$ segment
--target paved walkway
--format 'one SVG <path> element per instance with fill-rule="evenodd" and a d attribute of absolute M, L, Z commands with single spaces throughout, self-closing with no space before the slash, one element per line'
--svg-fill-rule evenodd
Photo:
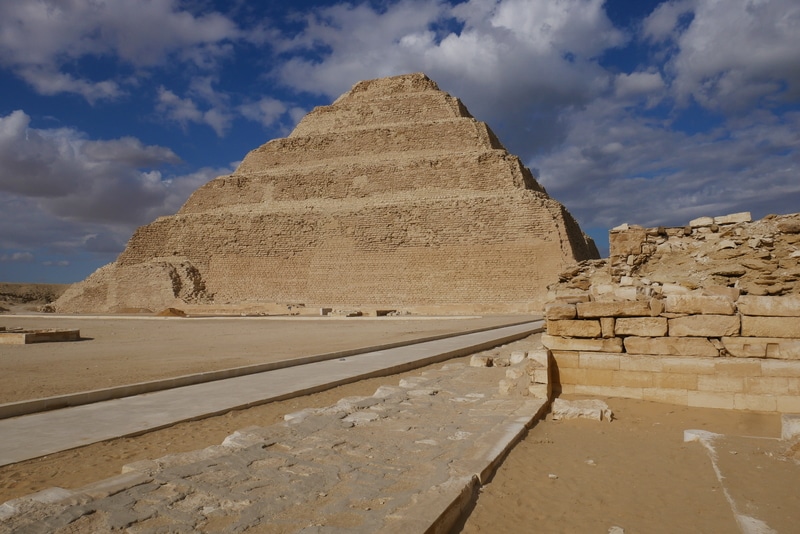
<path fill-rule="evenodd" d="M 542 321 L 529 323 L 416 344 L 266 372 L 74 407 L 0 420 L 0 465 L 5 465 L 109 439 L 143 432 L 236 409 L 306 394 L 369 377 L 394 374 L 524 337 L 541 328 Z"/>
<path fill-rule="evenodd" d="M 547 407 L 547 399 L 534 397 L 529 390 L 538 370 L 546 370 L 547 362 L 533 356 L 520 360 L 526 351 L 537 350 L 536 342 L 525 339 L 487 351 L 505 358 L 504 367 L 470 367 L 458 361 L 399 380 L 387 377 L 387 382 L 370 397 L 348 397 L 327 408 L 308 409 L 284 416 L 285 423 L 241 429 L 215 447 L 127 464 L 121 475 L 74 490 L 53 488 L 0 505 L 0 533 L 35 533 L 124 532 L 144 534 L 163 532 L 323 533 L 367 532 L 404 533 L 448 532 L 505 455 Z M 535 324 L 435 342 L 438 348 L 413 347 L 415 355 L 385 354 L 348 358 L 342 362 L 314 364 L 317 374 L 329 380 L 349 374 L 367 374 L 374 361 L 405 368 L 411 360 L 419 362 L 447 352 L 476 352 L 480 346 L 494 345 L 502 337 L 525 336 Z M 310 372 L 294 378 L 306 380 Z"/>

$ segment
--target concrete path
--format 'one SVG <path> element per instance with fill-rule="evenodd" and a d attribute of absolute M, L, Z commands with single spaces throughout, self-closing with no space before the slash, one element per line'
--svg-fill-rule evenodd
<path fill-rule="evenodd" d="M 543 413 L 549 403 L 532 384 L 546 384 L 548 360 L 534 341 L 526 338 L 483 353 L 500 356 L 494 367 L 471 366 L 455 361 L 399 380 L 390 378 L 370 397 L 346 397 L 330 407 L 308 409 L 285 416 L 282 424 L 242 429 L 232 434 L 219 446 L 127 464 L 120 475 L 72 490 L 54 488 L 0 504 L 0 532 L 70 534 L 81 532 L 123 532 L 142 534 L 208 532 L 334 534 L 352 532 L 389 533 L 446 533 L 455 525 L 509 449 Z M 463 344 L 442 349 L 463 351 Z M 497 343 L 472 339 L 477 344 Z"/>
<path fill-rule="evenodd" d="M 0 420 L 0 465 L 5 465 L 113 438 L 141 433 L 180 422 L 214 415 L 241 408 L 319 391 L 365 378 L 397 373 L 523 338 L 541 329 L 542 321 L 529 323 L 416 344 L 266 372 L 74 407 Z"/>

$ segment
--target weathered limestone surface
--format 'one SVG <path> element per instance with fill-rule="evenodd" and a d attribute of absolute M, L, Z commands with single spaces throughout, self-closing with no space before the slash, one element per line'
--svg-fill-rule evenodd
<path fill-rule="evenodd" d="M 743 358 L 760 358 L 783 359 L 800 360 L 800 339 L 774 338 L 746 337 L 723 337 L 721 340 L 726 350 L 731 356 Z"/>
<path fill-rule="evenodd" d="M 623 317 L 616 319 L 614 333 L 619 336 L 663 337 L 667 335 L 668 329 L 668 319 L 661 317 Z"/>
<path fill-rule="evenodd" d="M 490 476 L 505 454 L 547 408 L 548 398 L 535 396 L 549 391 L 547 352 L 531 350 L 519 365 L 506 368 L 477 368 L 454 362 L 380 387 L 372 396 L 344 398 L 332 406 L 307 409 L 284 416 L 283 424 L 241 429 L 228 436 L 221 445 L 137 462 L 124 466 L 122 475 L 73 490 L 55 488 L 0 504 L 0 532 L 367 532 L 372 533 L 449 532 L 459 515 L 443 513 L 452 505 L 458 513 L 469 504 L 469 498 Z M 519 390 L 497 391 L 511 372 L 519 371 Z M 523 339 L 511 347 L 529 348 Z"/>
<path fill-rule="evenodd" d="M 741 319 L 742 321 L 742 328 L 741 332 L 743 336 L 760 337 L 768 337 L 791 338 L 800 339 L 800 318 L 796 317 L 774 317 L 752 316 L 743 315 Z"/>
<path fill-rule="evenodd" d="M 716 338 L 724 336 L 731 336 L 738 335 L 740 330 L 740 319 L 738 315 L 694 315 L 690 316 L 674 318 L 668 320 L 669 326 L 669 335 L 673 337 L 711 337 Z"/>
<path fill-rule="evenodd" d="M 737 300 L 737 306 L 740 313 L 744 315 L 763 316 L 800 317 L 800 296 L 770 297 L 761 296 L 743 295 Z"/>
<path fill-rule="evenodd" d="M 538 310 L 546 301 L 546 286 L 556 280 L 559 272 L 578 261 L 598 257 L 595 246 L 561 204 L 550 198 L 516 156 L 509 154 L 485 123 L 474 120 L 459 100 L 443 92 L 423 73 L 360 82 L 332 104 L 310 111 L 288 138 L 273 140 L 250 152 L 232 175 L 216 178 L 196 191 L 176 215 L 161 218 L 138 229 L 119 258 L 67 292 L 54 306 L 56 311 L 113 311 L 123 308 L 161 309 L 189 304 L 257 302 L 289 302 L 326 305 L 451 305 L 490 304 L 513 307 L 524 302 Z"/>
<path fill-rule="evenodd" d="M 685 356 L 712 357 L 718 356 L 718 351 L 708 339 L 704 338 L 695 338 L 687 337 L 683 338 L 671 337 L 652 338 L 646 337 L 628 337 L 624 339 L 624 345 L 627 352 L 633 354 L 643 354 Z"/>

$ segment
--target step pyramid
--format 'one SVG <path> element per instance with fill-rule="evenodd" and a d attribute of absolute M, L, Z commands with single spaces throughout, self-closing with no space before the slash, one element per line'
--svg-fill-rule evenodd
<path fill-rule="evenodd" d="M 423 73 L 360 82 L 330 105 L 314 108 L 287 137 L 270 141 L 250 152 L 232 175 L 217 177 L 194 192 L 177 214 L 160 218 L 138 229 L 117 261 L 98 270 L 85 281 L 75 285 L 54 305 L 57 311 L 116 311 L 133 308 L 160 309 L 171 306 L 255 305 L 259 303 L 302 303 L 308 306 L 372 306 L 383 307 L 440 306 L 444 308 L 514 310 L 535 309 L 543 303 L 547 285 L 557 280 L 557 274 L 577 261 L 598 257 L 597 249 L 564 207 L 549 197 L 517 156 L 510 155 L 486 124 L 474 119 L 459 100 L 444 92 Z"/>

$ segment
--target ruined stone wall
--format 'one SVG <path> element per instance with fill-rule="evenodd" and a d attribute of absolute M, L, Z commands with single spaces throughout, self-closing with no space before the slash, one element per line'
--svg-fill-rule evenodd
<path fill-rule="evenodd" d="M 551 350 L 557 366 L 562 392 L 630 397 L 685 405 L 746 410 L 800 412 L 800 297 L 797 293 L 796 235 L 798 215 L 774 216 L 752 224 L 748 213 L 712 219 L 707 218 L 678 229 L 623 227 L 612 230 L 609 263 L 585 265 L 562 275 L 562 282 L 550 288 L 553 302 L 546 307 L 547 331 L 542 342 Z M 768 272 L 756 260 L 774 266 Z M 781 296 L 763 295 L 769 292 L 785 294 Z"/>

